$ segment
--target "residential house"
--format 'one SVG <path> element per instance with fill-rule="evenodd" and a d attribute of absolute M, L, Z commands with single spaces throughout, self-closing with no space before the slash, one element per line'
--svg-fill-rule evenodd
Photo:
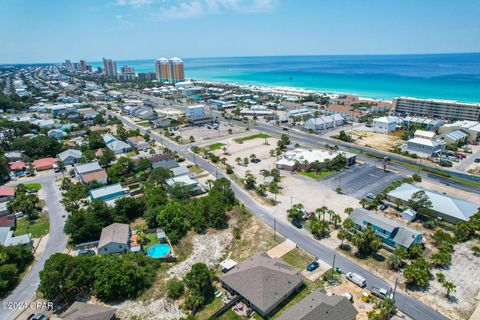
<path fill-rule="evenodd" d="M 358 122 L 358 121 L 364 114 L 364 113 L 358 110 L 351 109 L 350 107 L 345 105 L 341 105 L 331 104 L 326 107 L 325 111 L 325 115 L 329 115 L 338 114 L 342 116 L 345 120 L 352 122 Z"/>
<path fill-rule="evenodd" d="M 5 202 L 13 200 L 15 196 L 15 190 L 14 186 L 9 186 L 3 185 L 5 186 L 0 186 L 0 203 L 3 202 Z"/>
<path fill-rule="evenodd" d="M 5 152 L 5 156 L 9 162 L 13 162 L 18 161 L 22 159 L 22 153 L 20 152 L 15 151 Z"/>
<path fill-rule="evenodd" d="M 33 161 L 33 165 L 36 170 L 38 171 L 42 171 L 46 170 L 53 169 L 54 165 L 57 163 L 57 159 L 50 157 L 46 158 L 44 158 Z"/>
<path fill-rule="evenodd" d="M 304 279 L 302 274 L 292 269 L 288 264 L 277 258 L 271 258 L 266 252 L 262 252 L 256 254 L 242 263 L 238 265 L 224 275 L 220 279 L 222 286 L 233 294 L 238 295 L 263 318 L 268 315 L 283 302 L 302 286 Z"/>
<path fill-rule="evenodd" d="M 204 191 L 198 180 L 195 179 L 186 166 L 179 166 L 171 169 L 173 177 L 167 180 L 166 179 L 166 184 L 170 187 L 178 186 L 178 185 L 182 186 L 186 188 L 193 194 L 199 194 L 204 192 Z"/>
<path fill-rule="evenodd" d="M 205 106 L 203 105 L 193 105 L 195 106 L 190 106 L 186 108 L 186 114 L 188 121 L 192 124 L 196 124 L 196 125 L 209 123 L 213 122 L 213 118 L 205 113 Z"/>
<path fill-rule="evenodd" d="M 15 213 L 11 213 L 6 215 L 0 216 L 0 227 L 7 227 L 13 229 L 17 228 L 16 227 L 16 217 Z"/>
<path fill-rule="evenodd" d="M 403 118 L 403 125 L 408 128 L 413 125 L 419 126 L 428 131 L 434 131 L 441 127 L 445 122 L 445 120 L 420 117 L 410 116 L 406 116 L 408 117 Z"/>
<path fill-rule="evenodd" d="M 102 136 L 105 143 L 107 147 L 108 148 L 116 154 L 120 154 L 128 152 L 132 150 L 132 147 L 128 144 L 127 143 L 120 140 L 119 140 L 112 135 L 107 133 Z"/>
<path fill-rule="evenodd" d="M 150 125 L 154 128 L 166 128 L 171 126 L 171 120 L 167 118 L 161 117 L 153 119 L 150 120 Z"/>
<path fill-rule="evenodd" d="M 373 132 L 385 134 L 387 134 L 396 130 L 399 120 L 397 117 L 385 116 L 386 117 L 381 117 L 373 119 Z"/>
<path fill-rule="evenodd" d="M 406 205 L 411 198 L 413 194 L 419 191 L 423 191 L 432 204 L 428 211 L 433 216 L 439 218 L 454 224 L 469 220 L 471 216 L 478 212 L 480 205 L 475 203 L 454 197 L 441 193 L 421 188 L 412 184 L 403 184 L 387 194 L 387 199 L 394 203 L 399 199 Z"/>
<path fill-rule="evenodd" d="M 3 246 L 12 246 L 19 245 L 32 246 L 32 238 L 31 234 L 26 234 L 18 236 L 14 236 L 12 231 L 10 227 L 0 227 L 0 245 Z"/>
<path fill-rule="evenodd" d="M 25 170 L 26 167 L 26 163 L 22 161 L 16 161 L 14 162 L 10 162 L 9 165 L 11 171 L 21 171 Z"/>
<path fill-rule="evenodd" d="M 94 181 L 102 184 L 106 184 L 108 179 L 107 173 L 105 169 L 101 167 L 97 161 L 94 162 L 79 164 L 74 168 L 75 175 L 78 180 L 83 183 L 86 184 L 90 183 Z"/>
<path fill-rule="evenodd" d="M 9 205 L 9 201 L 4 201 L 6 202 L 0 202 L 0 216 L 10 215 Z"/>
<path fill-rule="evenodd" d="M 61 316 L 61 320 L 114 320 L 115 318 L 116 309 L 100 305 L 92 304 L 83 302 L 75 301 Z"/>
<path fill-rule="evenodd" d="M 426 156 L 428 157 L 437 155 L 444 152 L 445 146 L 445 142 L 436 139 L 436 133 L 427 131 L 420 130 L 415 130 L 414 138 L 407 140 L 406 151 L 422 156 Z"/>
<path fill-rule="evenodd" d="M 119 254 L 127 253 L 130 249 L 130 242 L 131 232 L 130 228 L 128 224 L 118 223 L 114 223 L 102 229 L 100 239 L 98 245 L 97 251 L 100 256 L 116 253 L 121 253 Z"/>
<path fill-rule="evenodd" d="M 352 213 L 349 218 L 352 220 L 358 232 L 363 232 L 367 227 L 371 227 L 375 232 L 376 236 L 381 239 L 385 247 L 392 250 L 401 247 L 408 250 L 413 244 L 420 244 L 422 240 L 422 235 L 420 232 L 379 215 L 365 209 L 357 208 Z"/>
<path fill-rule="evenodd" d="M 138 150 L 144 150 L 144 151 L 151 147 L 150 146 L 150 145 L 143 137 L 139 136 L 136 136 L 132 137 L 128 137 L 127 139 L 127 143 L 134 148 Z"/>
<path fill-rule="evenodd" d="M 166 154 L 158 153 L 148 158 L 151 162 L 152 164 L 152 168 L 155 169 L 159 167 L 170 169 L 177 167 L 178 167 L 178 164 L 176 160 L 171 156 Z"/>
<path fill-rule="evenodd" d="M 48 136 L 56 139 L 59 140 L 66 138 L 69 135 L 63 131 L 59 129 L 51 129 L 53 130 L 49 130 L 47 133 Z"/>
<path fill-rule="evenodd" d="M 79 162 L 82 156 L 82 152 L 80 150 L 74 149 L 68 149 L 58 154 L 57 156 L 61 162 L 62 161 L 65 165 L 74 165 L 74 164 Z"/>
<path fill-rule="evenodd" d="M 316 118 L 311 118 L 306 121 L 304 127 L 308 130 L 312 130 L 317 132 L 320 131 L 339 126 L 343 126 L 344 120 L 342 116 L 338 114 L 334 114 L 330 116 L 324 116 Z"/>
<path fill-rule="evenodd" d="M 355 320 L 357 316 L 358 312 L 352 304 L 346 297 L 339 295 L 327 295 L 323 289 L 317 288 L 307 296 L 281 314 L 277 319 L 280 320 Z"/>
<path fill-rule="evenodd" d="M 120 183 L 108 185 L 99 188 L 93 189 L 89 191 L 91 201 L 96 200 L 110 201 L 118 199 L 124 197 L 130 197 L 129 189 L 122 187 Z"/>

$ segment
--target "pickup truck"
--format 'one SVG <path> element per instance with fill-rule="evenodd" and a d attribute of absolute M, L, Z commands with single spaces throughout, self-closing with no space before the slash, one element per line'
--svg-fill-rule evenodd
<path fill-rule="evenodd" d="M 346 278 L 360 287 L 363 288 L 366 286 L 366 279 L 356 273 L 350 272 L 346 274 Z"/>
<path fill-rule="evenodd" d="M 372 295 L 377 297 L 381 299 L 390 298 L 391 298 L 392 295 L 389 290 L 383 288 L 375 287 L 377 286 L 372 286 L 372 288 L 370 290 Z"/>

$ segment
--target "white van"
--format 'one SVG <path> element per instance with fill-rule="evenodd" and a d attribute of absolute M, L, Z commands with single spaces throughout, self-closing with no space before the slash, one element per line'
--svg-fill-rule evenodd
<path fill-rule="evenodd" d="M 347 279 L 359 286 L 359 287 L 364 288 L 366 285 L 366 279 L 356 273 L 350 272 L 346 274 Z"/>

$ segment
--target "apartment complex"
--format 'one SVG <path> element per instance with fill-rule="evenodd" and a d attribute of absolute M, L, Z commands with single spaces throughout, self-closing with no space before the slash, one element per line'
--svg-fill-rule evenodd
<path fill-rule="evenodd" d="M 184 72 L 184 66 L 183 62 L 180 58 L 176 57 L 169 59 L 163 57 L 156 60 L 156 77 L 158 81 L 163 82 L 168 82 L 173 84 L 179 82 L 185 81 Z"/>
<path fill-rule="evenodd" d="M 104 67 L 103 71 L 107 76 L 112 77 L 117 77 L 117 69 L 116 62 L 111 59 L 109 59 L 103 58 L 103 63 Z"/>
<path fill-rule="evenodd" d="M 461 103 L 454 101 L 427 99 L 419 99 L 402 97 L 393 99 L 393 103 L 395 110 L 395 112 L 407 115 L 416 115 L 449 120 L 461 120 L 480 121 L 480 104 Z"/>

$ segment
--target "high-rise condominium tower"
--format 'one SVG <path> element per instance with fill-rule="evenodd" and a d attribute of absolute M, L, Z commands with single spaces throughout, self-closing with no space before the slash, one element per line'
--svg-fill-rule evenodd
<path fill-rule="evenodd" d="M 103 63 L 104 67 L 103 71 L 107 76 L 112 77 L 117 77 L 117 69 L 116 62 L 111 59 L 109 59 L 103 58 Z"/>

